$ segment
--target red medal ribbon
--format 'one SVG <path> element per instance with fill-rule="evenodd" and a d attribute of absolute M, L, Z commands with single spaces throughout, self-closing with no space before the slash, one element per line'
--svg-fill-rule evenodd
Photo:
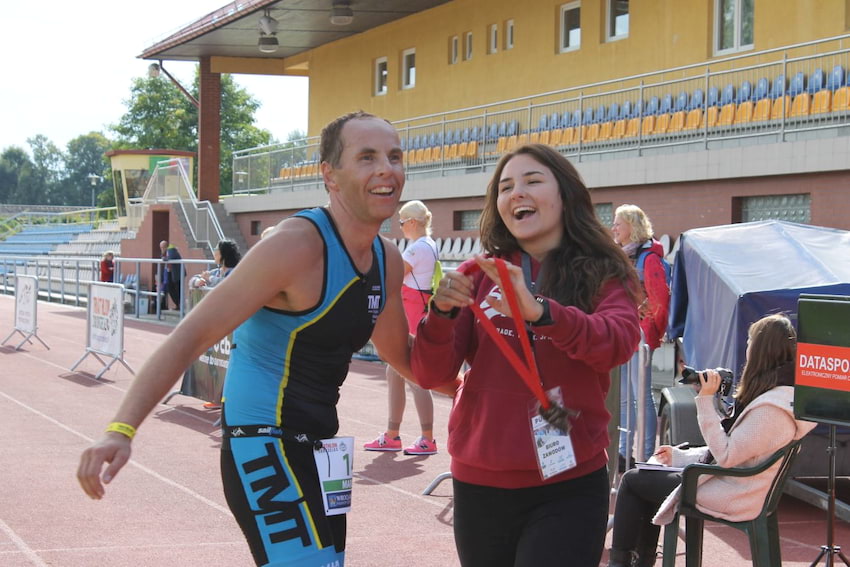
<path fill-rule="evenodd" d="M 505 262 L 500 258 L 494 258 L 500 279 L 503 296 L 507 299 L 525 360 L 523 362 L 499 332 L 477 303 L 468 305 L 478 320 L 481 326 L 536 397 L 544 409 L 549 409 L 552 405 L 549 399 L 545 395 L 529 339 L 524 326 L 524 321 L 518 318 L 520 313 L 516 292 L 510 278 Z M 461 273 L 468 276 L 480 268 L 475 264 L 470 264 Z"/>

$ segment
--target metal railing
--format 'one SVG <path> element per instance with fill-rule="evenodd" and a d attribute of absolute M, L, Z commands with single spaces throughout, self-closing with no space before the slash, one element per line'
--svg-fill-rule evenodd
<path fill-rule="evenodd" d="M 128 206 L 128 226 L 133 230 L 137 230 L 145 216 L 149 205 L 153 203 L 177 203 L 186 219 L 192 237 L 196 243 L 207 247 L 211 254 L 225 237 L 211 204 L 207 201 L 199 201 L 190 183 L 182 161 L 177 159 L 160 162 L 156 167 L 141 199 L 130 199 Z"/>
<path fill-rule="evenodd" d="M 850 125 L 850 107 L 834 111 L 812 105 L 798 112 L 794 108 L 797 85 L 814 99 L 808 81 L 818 69 L 823 73 L 823 90 L 837 90 L 828 83 L 829 75 L 837 66 L 850 71 L 850 33 L 839 36 L 615 79 L 494 103 L 394 121 L 402 139 L 408 177 L 445 175 L 485 169 L 513 146 L 528 142 L 548 143 L 575 160 L 595 159 L 627 152 L 635 156 L 685 145 L 701 150 L 746 141 L 757 143 L 767 137 L 779 142 L 811 135 L 837 135 L 837 129 Z M 282 145 L 246 149 L 233 153 L 234 194 L 315 189 L 322 181 L 318 169 L 318 138 L 312 137 Z M 709 100 L 716 91 L 717 101 Z"/>

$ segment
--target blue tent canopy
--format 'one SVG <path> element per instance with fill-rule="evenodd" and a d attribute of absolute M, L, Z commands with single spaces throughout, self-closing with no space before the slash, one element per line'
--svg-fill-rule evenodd
<path fill-rule="evenodd" d="M 745 361 L 747 333 L 750 324 L 767 314 L 785 312 L 796 324 L 798 296 L 802 293 L 833 295 L 850 295 L 850 231 L 778 221 L 755 222 L 693 229 L 681 234 L 674 265 L 668 335 L 672 339 L 683 337 L 685 363 L 698 369 L 720 367 L 731 368 L 738 377 Z"/>

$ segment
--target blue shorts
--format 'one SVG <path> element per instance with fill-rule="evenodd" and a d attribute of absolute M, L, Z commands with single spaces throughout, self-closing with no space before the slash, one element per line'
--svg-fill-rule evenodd
<path fill-rule="evenodd" d="M 221 456 L 221 474 L 227 503 L 247 539 L 252 554 L 257 565 L 296 567 L 343 567 L 346 530 L 346 515 L 325 516 L 312 445 L 267 436 L 223 438 Z"/>

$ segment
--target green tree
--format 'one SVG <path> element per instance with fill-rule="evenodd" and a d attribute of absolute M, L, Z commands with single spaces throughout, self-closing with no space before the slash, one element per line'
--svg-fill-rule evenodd
<path fill-rule="evenodd" d="M 59 148 L 44 135 L 39 134 L 26 140 L 31 147 L 33 168 L 31 177 L 26 185 L 18 188 L 26 189 L 27 197 L 23 202 L 31 204 L 37 204 L 60 205 L 65 204 L 64 186 L 62 182 L 64 173 L 64 156 Z"/>
<path fill-rule="evenodd" d="M 0 203 L 7 203 L 16 204 L 27 203 L 25 190 L 20 188 L 22 177 L 25 183 L 32 175 L 33 164 L 28 154 L 23 148 L 16 146 L 8 146 L 0 156 Z"/>
<path fill-rule="evenodd" d="M 118 145 L 122 148 L 145 149 L 161 148 L 198 152 L 198 108 L 170 81 L 164 77 L 134 79 L 130 99 L 126 102 L 128 111 L 112 129 L 118 136 Z M 256 127 L 254 115 L 261 104 L 243 88 L 236 85 L 231 76 L 226 74 L 221 76 L 221 175 L 220 192 L 226 194 L 232 191 L 232 153 L 236 150 L 272 143 L 272 137 L 269 131 Z M 195 79 L 189 92 L 198 99 L 200 75 L 196 67 Z"/>
<path fill-rule="evenodd" d="M 67 199 L 65 204 L 92 206 L 94 200 L 100 201 L 99 197 L 101 193 L 106 192 L 112 193 L 111 170 L 108 160 L 104 155 L 110 147 L 110 142 L 99 132 L 89 132 L 91 133 L 76 137 L 69 142 L 65 154 L 65 175 L 64 184 L 66 188 Z M 114 203 L 114 194 L 111 199 Z"/>

